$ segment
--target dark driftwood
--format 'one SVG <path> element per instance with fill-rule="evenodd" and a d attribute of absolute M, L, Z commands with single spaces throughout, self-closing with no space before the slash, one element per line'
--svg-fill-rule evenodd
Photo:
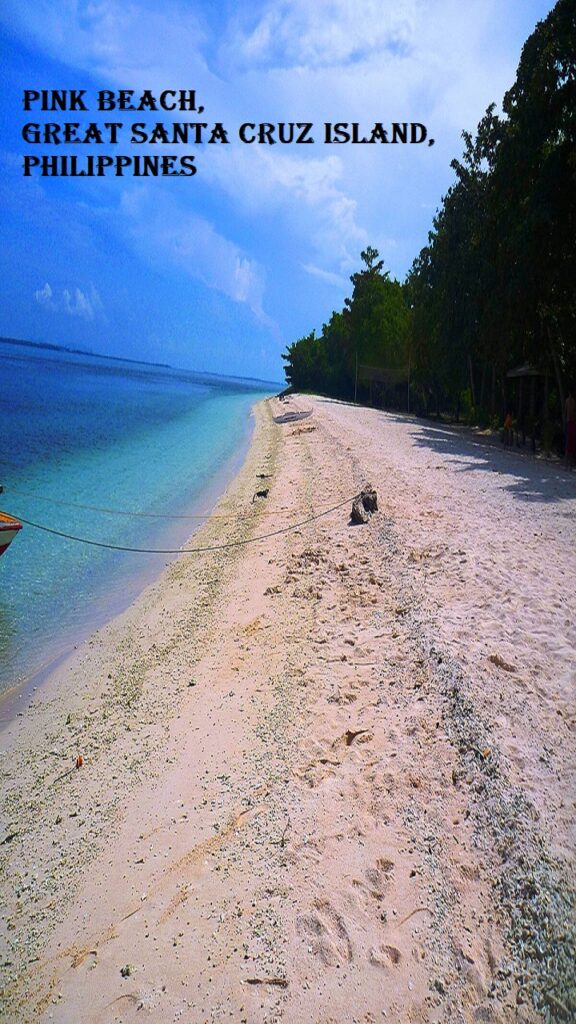
<path fill-rule="evenodd" d="M 366 484 L 363 488 L 361 494 L 362 503 L 366 511 L 371 513 L 378 510 L 377 497 L 377 493 L 371 484 Z"/>
<path fill-rule="evenodd" d="M 357 525 L 366 524 L 370 518 L 370 514 L 365 510 L 360 496 L 353 498 L 350 520 L 352 524 Z"/>
<path fill-rule="evenodd" d="M 353 499 L 350 519 L 351 523 L 355 525 L 366 524 L 369 520 L 372 513 L 378 510 L 377 498 L 377 494 L 374 488 L 370 484 L 366 484 L 358 495 Z"/>

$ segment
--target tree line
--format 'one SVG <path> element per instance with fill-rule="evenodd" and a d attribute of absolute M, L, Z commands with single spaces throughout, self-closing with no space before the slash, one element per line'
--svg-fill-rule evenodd
<path fill-rule="evenodd" d="M 576 6 L 573 0 L 559 0 L 547 18 L 538 24 L 523 48 L 515 82 L 503 98 L 501 115 L 492 103 L 475 132 L 463 132 L 464 154 L 451 163 L 456 179 L 441 202 L 427 240 L 403 282 L 392 279 L 374 247 L 361 253 L 362 269 L 351 276 L 352 294 L 317 335 L 314 331 L 290 345 L 283 355 L 288 385 L 350 400 L 370 400 L 392 408 L 410 408 L 425 414 L 442 413 L 480 423 L 500 420 L 507 407 L 524 406 L 515 410 L 532 434 L 560 427 L 564 413 L 566 395 L 576 383 Z"/>

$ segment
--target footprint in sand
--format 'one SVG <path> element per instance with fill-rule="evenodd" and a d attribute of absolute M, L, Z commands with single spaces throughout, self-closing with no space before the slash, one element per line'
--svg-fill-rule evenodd
<path fill-rule="evenodd" d="M 374 735 L 367 729 L 352 729 L 348 728 L 344 734 L 333 741 L 332 746 L 333 749 L 344 746 L 348 748 L 354 745 L 354 747 L 369 743 L 374 739 Z"/>
<path fill-rule="evenodd" d="M 397 947 L 390 945 L 381 945 L 378 947 L 371 947 L 369 954 L 369 962 L 375 966 L 382 968 L 386 968 L 399 965 L 403 955 Z"/>
<path fill-rule="evenodd" d="M 351 962 L 353 958 L 352 945 L 343 918 L 332 906 L 327 900 L 316 899 L 313 905 L 313 910 L 310 914 L 299 916 L 297 923 L 297 930 L 310 944 L 311 950 L 328 967 Z"/>
<path fill-rule="evenodd" d="M 334 753 L 319 755 L 313 760 L 299 769 L 295 770 L 295 775 L 298 780 L 309 788 L 313 789 L 329 779 L 335 777 L 336 771 L 341 764 L 341 760 Z"/>
<path fill-rule="evenodd" d="M 366 881 L 354 878 L 352 882 L 353 887 L 361 890 L 377 901 L 381 901 L 391 882 L 394 869 L 394 862 L 384 857 L 378 859 L 373 867 L 366 868 L 364 873 Z"/>
<path fill-rule="evenodd" d="M 333 703 L 343 705 L 354 703 L 357 699 L 357 695 L 351 690 L 336 689 L 327 699 L 329 703 Z"/>
<path fill-rule="evenodd" d="M 373 733 L 366 729 L 353 730 L 349 729 L 344 734 L 332 742 L 329 751 L 319 756 L 295 773 L 297 778 L 311 788 L 315 788 L 327 779 L 336 775 L 335 769 L 341 766 L 343 757 L 348 749 L 370 743 L 374 738 Z"/>

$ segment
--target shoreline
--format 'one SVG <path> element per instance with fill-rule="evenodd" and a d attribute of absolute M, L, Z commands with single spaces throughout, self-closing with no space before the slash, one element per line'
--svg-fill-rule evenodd
<path fill-rule="evenodd" d="M 181 554 L 151 556 L 157 562 L 156 566 L 131 577 L 127 594 L 122 597 L 116 594 L 114 603 L 106 608 L 100 607 L 91 625 L 85 624 L 65 646 L 44 664 L 0 694 L 0 715 L 9 710 L 5 718 L 0 719 L 0 755 L 2 751 L 3 734 L 12 727 L 26 726 L 24 704 L 29 710 L 34 702 L 52 701 L 58 698 L 58 688 L 65 673 L 72 671 L 90 647 L 97 644 L 102 633 L 114 632 L 133 616 L 161 584 L 167 574 L 188 556 Z M 271 399 L 261 399 L 252 406 L 249 415 L 250 425 L 242 443 L 211 480 L 206 493 L 194 501 L 186 510 L 186 514 L 198 516 L 198 523 L 182 540 L 182 548 L 190 545 L 193 539 L 206 534 L 210 537 L 220 524 L 211 524 L 211 517 L 219 515 L 219 510 L 229 506 L 229 494 L 243 477 L 249 458 L 256 428 L 258 407 L 264 406 Z M 190 527 L 177 522 L 168 528 L 181 537 Z M 97 604 L 102 605 L 104 590 L 97 594 Z M 207 509 L 205 516 L 200 512 Z"/>
<path fill-rule="evenodd" d="M 121 594 L 116 590 L 111 601 L 107 596 L 103 581 L 93 598 L 89 617 L 69 628 L 60 640 L 54 638 L 50 646 L 46 648 L 43 662 L 28 671 L 23 669 L 17 681 L 0 691 L 0 734 L 24 709 L 32 697 L 69 658 L 96 632 L 123 614 L 149 586 L 158 581 L 169 565 L 181 558 L 181 554 L 163 555 L 150 555 L 148 565 L 137 572 L 122 568 L 126 587 Z M 248 415 L 248 424 L 245 435 L 235 452 L 228 457 L 208 483 L 205 492 L 183 508 L 181 514 L 196 518 L 198 523 L 189 534 L 190 525 L 184 526 L 182 522 L 168 520 L 163 535 L 167 539 L 162 543 L 186 546 L 210 516 L 241 469 L 249 450 L 254 430 L 254 405 Z"/>
<path fill-rule="evenodd" d="M 217 508 L 236 517 L 251 509 L 258 473 L 270 474 L 257 519 L 209 520 L 200 528 L 203 543 L 244 540 L 329 508 L 369 479 L 377 489 L 380 510 L 366 526 L 349 527 L 347 508 L 265 541 L 177 560 L 119 617 L 94 634 L 56 674 L 60 694 L 38 693 L 28 720 L 17 725 L 1 760 L 6 791 L 1 825 L 3 988 L 7 1024 L 133 1021 L 245 1021 L 260 1024 L 392 1019 L 425 1022 L 453 1019 L 536 1024 L 555 1002 L 571 1007 L 576 985 L 570 958 L 568 900 L 575 887 L 573 795 L 576 765 L 571 698 L 574 644 L 574 522 L 576 483 L 543 467 L 480 453 L 463 438 L 443 439 L 432 426 L 309 396 L 291 396 L 286 404 L 272 398 L 258 405 L 256 429 L 245 461 Z M 284 411 L 311 412 L 305 419 L 279 422 Z"/>
<path fill-rule="evenodd" d="M 215 555 L 221 579 L 206 579 L 206 564 L 212 558 L 211 554 L 176 556 L 153 582 L 148 584 L 126 608 L 95 631 L 74 649 L 65 654 L 54 672 L 49 671 L 43 684 L 34 694 L 26 716 L 13 718 L 0 732 L 0 764 L 2 772 L 4 805 L 0 828 L 3 838 L 1 853 L 9 854 L 9 868 L 4 877 L 23 881 L 40 862 L 53 881 L 60 909 L 68 904 L 76 890 L 73 882 L 101 849 L 104 828 L 118 814 L 115 776 L 111 777 L 109 764 L 100 765 L 96 789 L 99 795 L 103 775 L 108 785 L 104 801 L 98 800 L 97 825 L 83 841 L 83 851 L 66 844 L 73 863 L 62 879 L 54 879 L 54 859 L 48 832 L 54 830 L 48 819 L 52 803 L 44 806 L 45 796 L 39 796 L 43 807 L 38 833 L 37 804 L 31 817 L 26 795 L 30 785 L 34 792 L 57 785 L 61 777 L 67 779 L 81 748 L 86 765 L 117 740 L 115 723 L 111 734 L 107 726 L 110 692 L 105 689 L 112 677 L 109 667 L 119 674 L 113 702 L 123 729 L 131 731 L 131 707 L 140 694 L 129 667 L 125 676 L 126 649 L 131 636 L 157 602 L 162 589 L 181 587 L 180 579 L 193 571 L 196 596 L 207 604 L 199 618 L 206 620 L 231 569 L 222 563 L 221 552 Z M 268 422 L 266 398 L 253 407 L 254 426 L 240 468 L 219 498 L 212 513 L 231 514 L 245 503 L 241 490 L 252 492 L 248 483 L 258 469 L 267 469 L 274 454 L 262 449 L 268 439 L 256 438 Z M 218 542 L 223 530 L 234 539 L 246 534 L 258 519 L 222 520 L 205 519 L 192 534 L 206 544 Z M 3 954 L 11 947 L 8 905 L 14 898 L 11 884 L 3 889 L 0 941 Z M 0 1008 L 20 1014 L 13 1001 L 19 998 L 11 989 L 10 978 L 0 986 Z M 27 949 L 36 950 L 39 936 L 32 907 L 31 918 L 22 928 Z M 151 710 L 158 724 L 171 704 L 172 694 Z M 33 852 L 23 847 L 15 857 L 16 841 L 35 832 Z M 58 911 L 55 916 L 41 914 L 48 936 L 60 915 Z M 158 764 L 150 770 L 142 757 L 142 771 L 153 780 Z M 151 662 L 158 661 L 153 642 L 147 653 Z M 82 787 L 86 772 L 70 777 Z M 48 771 L 36 771 L 36 759 L 48 766 Z M 30 1020 L 37 1020 L 38 1008 L 29 1007 Z M 13 907 L 18 918 L 20 906 L 17 897 Z M 88 680 L 87 675 L 98 675 L 96 685 Z M 194 559 L 201 564 L 198 575 L 192 563 Z M 119 748 L 117 768 L 124 758 Z M 8 956 L 3 969 L 13 966 Z M 125 784 L 134 785 L 134 781 L 126 775 Z M 87 717 L 84 704 L 91 705 Z M 133 667 L 141 668 L 137 658 Z M 102 743 L 102 729 L 107 731 Z M 99 721 L 90 722 L 93 714 Z"/>

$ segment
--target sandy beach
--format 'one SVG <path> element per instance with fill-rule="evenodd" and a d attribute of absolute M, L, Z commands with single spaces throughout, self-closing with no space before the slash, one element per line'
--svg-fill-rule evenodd
<path fill-rule="evenodd" d="M 2 1021 L 96 1024 L 133 1021 L 254 1024 L 376 1024 L 390 1022 L 532 1022 L 576 1019 L 574 924 L 576 604 L 576 472 L 497 445 L 468 431 L 308 396 L 259 403 L 253 442 L 241 471 L 189 545 L 209 550 L 182 556 L 126 611 L 75 651 L 34 694 L 27 709 L 1 731 L 2 811 L 0 838 Z M 366 525 L 349 525 L 351 498 L 368 481 L 377 489 L 379 509 Z"/>

